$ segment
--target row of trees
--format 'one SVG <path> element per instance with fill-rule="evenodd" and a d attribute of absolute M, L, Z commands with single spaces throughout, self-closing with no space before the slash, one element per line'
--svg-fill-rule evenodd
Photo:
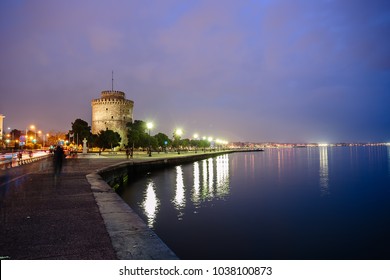
<path fill-rule="evenodd" d="M 147 149 L 149 148 L 160 151 L 165 151 L 172 148 L 177 150 L 181 148 L 186 149 L 190 148 L 190 147 L 195 149 L 206 148 L 210 146 L 210 142 L 206 140 L 188 139 L 181 139 L 181 137 L 177 135 L 173 135 L 173 139 L 169 138 L 166 134 L 159 132 L 153 136 L 149 135 L 146 122 L 140 120 L 136 120 L 132 123 L 127 123 L 128 133 L 127 132 L 128 140 L 128 146 L 139 148 Z"/>
<path fill-rule="evenodd" d="M 131 147 L 137 149 L 150 149 L 164 151 L 168 148 L 173 148 L 175 149 L 192 147 L 196 149 L 203 149 L 209 147 L 210 143 L 206 140 L 198 140 L 182 139 L 176 135 L 172 140 L 165 134 L 160 132 L 153 136 L 149 135 L 146 122 L 140 120 L 136 120 L 133 122 L 127 124 L 127 131 L 128 143 L 124 143 L 126 147 Z M 119 134 L 111 130 L 103 130 L 96 134 L 91 134 L 91 128 L 85 120 L 77 119 L 72 124 L 72 130 L 69 134 L 69 139 L 73 137 L 73 142 L 76 136 L 80 141 L 85 138 L 87 139 L 91 146 L 98 147 L 102 149 L 110 149 L 119 145 L 121 138 Z"/>
<path fill-rule="evenodd" d="M 91 134 L 91 128 L 87 122 L 81 119 L 76 119 L 75 122 L 72 122 L 72 129 L 67 135 L 70 142 L 75 143 L 82 143 L 81 141 L 85 138 L 88 142 L 90 146 L 94 147 L 98 147 L 104 150 L 108 148 L 113 148 L 119 145 L 121 138 L 118 133 L 111 130 L 102 130 L 97 134 Z"/>
<path fill-rule="evenodd" d="M 104 130 L 100 131 L 96 134 L 92 134 L 91 129 L 87 122 L 81 119 L 76 119 L 72 124 L 72 129 L 68 134 L 59 132 L 51 132 L 41 135 L 29 130 L 27 131 L 27 143 L 24 143 L 24 148 L 34 149 L 46 146 L 56 145 L 61 139 L 65 143 L 68 138 L 67 144 L 82 144 L 83 138 L 87 139 L 89 147 L 98 147 L 103 150 L 107 149 L 111 149 L 118 146 L 122 139 L 118 133 L 111 130 Z M 127 124 L 127 131 L 128 143 L 124 143 L 125 146 L 137 149 L 148 149 L 157 151 L 165 151 L 168 149 L 188 149 L 186 148 L 203 149 L 207 148 L 211 145 L 207 140 L 187 139 L 183 139 L 179 136 L 174 134 L 172 138 L 161 132 L 154 135 L 149 135 L 146 122 L 138 119 L 133 122 Z M 19 130 L 13 129 L 6 138 L 7 147 L 19 148 L 19 140 L 21 136 L 26 134 Z"/>

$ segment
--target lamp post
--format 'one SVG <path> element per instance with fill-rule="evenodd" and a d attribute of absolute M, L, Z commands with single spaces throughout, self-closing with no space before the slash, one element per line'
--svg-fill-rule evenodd
<path fill-rule="evenodd" d="M 213 141 L 213 137 L 208 137 L 208 139 L 207 139 L 210 145 L 210 152 L 211 152 L 213 147 L 212 143 Z"/>
<path fill-rule="evenodd" d="M 30 128 L 30 129 L 34 130 L 35 136 L 36 137 L 33 139 L 32 140 L 31 142 L 34 143 L 34 144 L 36 143 L 37 133 L 35 125 L 31 125 Z M 35 143 L 34 142 L 34 141 L 35 138 Z"/>
<path fill-rule="evenodd" d="M 147 125 L 148 130 L 149 134 L 149 150 L 148 154 L 149 152 L 149 157 L 151 157 L 152 156 L 151 143 L 150 139 L 151 135 L 151 130 L 153 127 L 154 126 L 152 122 L 148 122 Z"/>
<path fill-rule="evenodd" d="M 8 134 L 10 133 L 6 134 L 6 138 L 5 143 L 6 141 L 6 147 L 8 148 L 10 143 L 10 139 L 8 138 L 10 138 L 10 134 Z"/>
<path fill-rule="evenodd" d="M 195 145 L 195 153 L 197 153 L 198 144 L 199 144 L 198 140 L 199 136 L 196 132 L 193 136 L 194 140 L 195 141 L 197 142 L 193 142 Z"/>
<path fill-rule="evenodd" d="M 41 139 L 42 137 L 42 147 L 43 145 L 43 139 L 44 133 L 43 135 L 41 130 L 38 131 L 38 135 Z M 38 140 L 37 138 L 37 142 L 38 144 Z"/>
<path fill-rule="evenodd" d="M 10 134 L 11 134 L 11 141 L 15 140 L 14 139 L 14 132 L 11 133 L 11 128 L 11 127 L 6 128 L 8 129 L 9 133 Z"/>
<path fill-rule="evenodd" d="M 180 144 L 179 142 L 180 138 L 183 133 L 182 129 L 176 129 L 174 133 L 174 140 L 177 140 L 178 148 L 178 154 L 180 154 L 180 147 L 179 143 Z"/>

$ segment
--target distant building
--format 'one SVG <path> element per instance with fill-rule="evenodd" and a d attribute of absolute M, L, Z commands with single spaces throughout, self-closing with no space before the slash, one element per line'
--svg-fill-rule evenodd
<path fill-rule="evenodd" d="M 102 130 L 112 130 L 118 133 L 121 137 L 121 148 L 128 144 L 126 124 L 133 121 L 133 111 L 134 101 L 125 99 L 125 93 L 121 91 L 116 91 L 112 90 L 110 91 L 101 91 L 101 98 L 97 99 L 93 99 L 91 103 L 92 109 L 92 133 L 95 134 Z"/>

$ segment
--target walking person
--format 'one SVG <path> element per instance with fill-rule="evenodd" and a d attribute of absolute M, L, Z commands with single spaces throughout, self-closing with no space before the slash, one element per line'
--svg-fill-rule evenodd
<path fill-rule="evenodd" d="M 130 150 L 127 146 L 126 151 L 126 156 L 128 160 L 130 155 Z"/>
<path fill-rule="evenodd" d="M 60 175 L 62 168 L 64 156 L 64 151 L 62 147 L 63 146 L 58 145 L 54 151 L 54 175 Z"/>

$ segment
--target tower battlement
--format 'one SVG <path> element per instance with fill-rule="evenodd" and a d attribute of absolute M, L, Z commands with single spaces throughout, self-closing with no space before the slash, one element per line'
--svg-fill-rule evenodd
<path fill-rule="evenodd" d="M 98 99 L 93 99 L 91 102 L 92 105 L 102 104 L 105 105 L 131 105 L 135 103 L 131 100 L 129 100 L 123 99 L 123 100 L 111 98 L 106 99 L 100 98 Z"/>
<path fill-rule="evenodd" d="M 121 91 L 107 90 L 109 91 L 102 91 L 101 94 L 101 98 L 104 99 L 125 99 L 125 93 Z"/>

